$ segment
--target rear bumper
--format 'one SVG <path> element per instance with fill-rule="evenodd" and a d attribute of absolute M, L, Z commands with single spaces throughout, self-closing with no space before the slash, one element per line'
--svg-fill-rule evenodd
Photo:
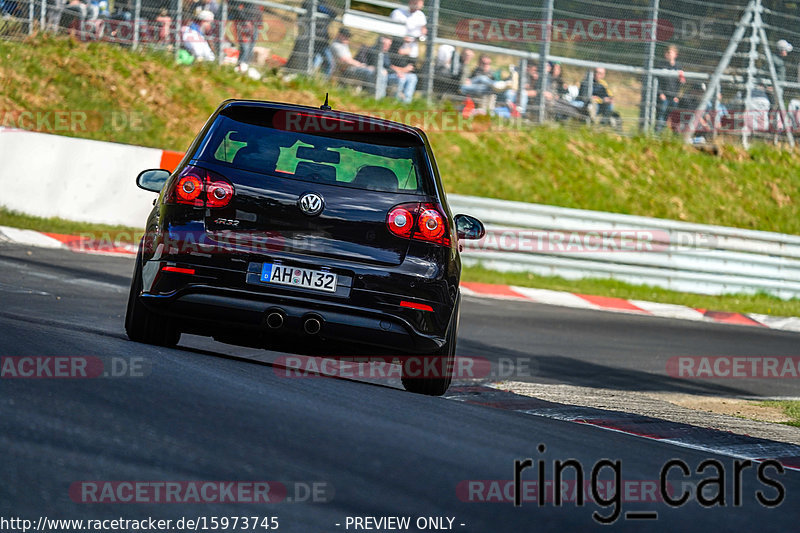
<path fill-rule="evenodd" d="M 321 316 L 322 327 L 316 337 L 328 340 L 359 343 L 396 351 L 419 353 L 432 353 L 445 344 L 446 332 L 441 336 L 421 332 L 406 319 L 386 311 L 356 306 L 347 303 L 317 300 L 303 295 L 285 295 L 200 285 L 195 284 L 165 295 L 143 293 L 140 297 L 143 304 L 153 311 L 191 324 L 193 330 L 202 325 L 201 333 L 214 336 L 218 333 L 229 334 L 232 329 L 263 333 L 269 336 L 304 336 L 303 323 L 309 314 Z M 267 315 L 273 312 L 281 313 L 284 319 L 281 328 L 270 328 L 266 322 Z"/>

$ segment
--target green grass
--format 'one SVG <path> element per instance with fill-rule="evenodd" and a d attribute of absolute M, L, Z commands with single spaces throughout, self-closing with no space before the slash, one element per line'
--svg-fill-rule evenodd
<path fill-rule="evenodd" d="M 608 131 L 583 127 L 542 127 L 499 130 L 499 122 L 482 117 L 465 123 L 434 121 L 429 133 L 448 192 L 554 205 L 800 234 L 800 153 L 760 144 L 748 152 L 733 146 L 723 146 L 718 155 L 701 152 L 673 138 L 624 137 Z M 77 110 L 89 113 L 88 127 L 81 131 L 65 131 L 60 134 L 184 151 L 209 115 L 223 99 L 234 97 L 276 100 L 318 105 L 329 90 L 334 109 L 391 115 L 401 120 L 425 109 L 424 99 L 405 107 L 388 98 L 379 102 L 318 80 L 299 77 L 285 83 L 280 73 L 269 73 L 258 82 L 216 65 L 175 66 L 171 53 L 137 52 L 101 43 L 84 44 L 67 39 L 40 36 L 23 42 L 0 42 L 0 109 L 38 111 Z M 435 110 L 449 110 L 452 106 L 436 103 Z"/>
<path fill-rule="evenodd" d="M 8 226 L 16 228 L 27 229 L 50 233 L 70 235 L 77 235 L 83 233 L 108 234 L 113 238 L 119 237 L 125 242 L 133 242 L 135 233 L 141 234 L 143 230 L 119 225 L 108 225 L 79 222 L 58 218 L 47 218 L 28 215 L 0 207 L 0 226 Z M 125 234 L 132 236 L 126 239 Z"/>
<path fill-rule="evenodd" d="M 757 313 L 781 316 L 800 316 L 800 299 L 784 300 L 765 294 L 707 295 L 677 292 L 651 286 L 637 285 L 607 279 L 592 279 L 570 280 L 559 277 L 539 276 L 531 273 L 497 272 L 477 266 L 464 267 L 462 281 L 502 284 L 531 287 L 596 295 L 683 305 L 695 308 L 747 313 Z"/>
<path fill-rule="evenodd" d="M 433 123 L 427 128 L 447 192 L 578 208 L 800 234 L 800 152 L 759 144 L 748 152 L 731 145 L 721 146 L 717 155 L 699 151 L 673 138 L 624 137 L 605 130 L 574 126 L 510 127 L 502 121 L 481 117 L 466 122 L 457 120 L 451 103 L 434 103 Z M 406 106 L 387 98 L 379 102 L 317 79 L 298 77 L 285 82 L 280 73 L 267 73 L 260 82 L 237 74 L 231 69 L 207 64 L 175 66 L 172 54 L 143 51 L 139 52 L 101 43 L 84 44 L 67 38 L 40 36 L 19 42 L 0 41 L 0 113 L 0 125 L 12 126 L 20 112 L 78 111 L 87 114 L 86 127 L 53 133 L 183 151 L 219 103 L 226 98 L 249 98 L 319 105 L 328 91 L 334 109 L 378 114 L 403 121 L 415 117 L 417 124 L 426 107 L 423 99 Z M 701 296 L 604 280 L 573 281 L 523 274 L 505 274 L 469 267 L 464 274 L 465 280 L 522 285 L 609 296 L 668 302 L 704 308 L 794 316 L 800 315 L 798 300 L 787 302 L 764 295 Z M 130 228 L 90 225 L 56 219 L 41 219 L 0 209 L 0 224 L 61 233 L 108 232 L 112 237 L 135 231 Z"/>
<path fill-rule="evenodd" d="M 758 404 L 767 407 L 775 407 L 783 409 L 785 414 L 793 420 L 784 423 L 782 424 L 798 427 L 800 427 L 800 401 L 792 400 L 779 400 L 777 401 L 767 401 L 761 402 Z"/>

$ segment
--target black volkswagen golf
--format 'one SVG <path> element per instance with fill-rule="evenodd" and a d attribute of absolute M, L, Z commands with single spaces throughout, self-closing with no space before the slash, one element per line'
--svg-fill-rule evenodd
<path fill-rule="evenodd" d="M 475 217 L 451 214 L 429 141 L 421 129 L 366 116 L 332 111 L 327 104 L 319 108 L 269 102 L 227 100 L 212 115 L 175 170 L 146 170 L 137 177 L 139 187 L 160 194 L 149 217 L 136 261 L 125 321 L 126 332 L 133 341 L 169 346 L 177 343 L 182 332 L 212 336 L 219 341 L 300 351 L 352 345 L 381 354 L 425 354 L 439 358 L 451 370 L 455 352 L 460 308 L 460 276 L 459 239 L 481 239 L 485 228 Z M 435 395 L 446 392 L 453 374 L 449 370 L 436 377 L 402 376 L 406 390 Z"/>

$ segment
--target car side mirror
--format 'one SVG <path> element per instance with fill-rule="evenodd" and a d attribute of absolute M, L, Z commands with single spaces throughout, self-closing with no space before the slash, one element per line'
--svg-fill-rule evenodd
<path fill-rule="evenodd" d="M 164 185 L 171 175 L 169 171 L 161 169 L 150 169 L 142 172 L 138 175 L 136 180 L 137 186 L 145 190 L 159 193 L 162 189 Z"/>
<path fill-rule="evenodd" d="M 485 228 L 482 222 L 476 218 L 468 215 L 459 214 L 455 216 L 455 220 L 458 237 L 459 239 L 474 240 L 478 240 L 484 237 L 485 233 Z"/>

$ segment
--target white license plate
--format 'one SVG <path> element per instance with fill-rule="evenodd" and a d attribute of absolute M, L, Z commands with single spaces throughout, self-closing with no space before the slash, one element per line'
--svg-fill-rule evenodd
<path fill-rule="evenodd" d="M 335 292 L 337 284 L 337 275 L 333 273 L 288 266 L 277 264 L 264 263 L 262 267 L 261 278 L 261 282 L 299 287 L 328 292 Z"/>

